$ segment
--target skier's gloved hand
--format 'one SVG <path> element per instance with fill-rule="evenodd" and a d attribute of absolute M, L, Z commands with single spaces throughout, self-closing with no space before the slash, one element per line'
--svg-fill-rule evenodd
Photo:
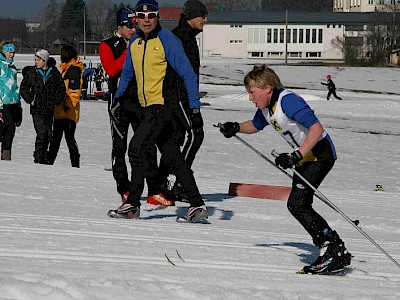
<path fill-rule="evenodd" d="M 120 98 L 115 98 L 110 100 L 109 113 L 111 119 L 115 124 L 119 124 L 121 121 L 123 114 L 123 109 Z"/>
<path fill-rule="evenodd" d="M 276 165 L 281 167 L 284 169 L 291 168 L 294 166 L 304 158 L 298 149 L 290 154 L 288 153 L 281 153 L 275 160 Z"/>
<path fill-rule="evenodd" d="M 194 132 L 198 131 L 202 129 L 204 124 L 200 110 L 201 109 L 196 108 L 194 109 L 192 109 L 190 116 L 191 126 Z"/>
<path fill-rule="evenodd" d="M 64 104 L 63 107 L 64 112 L 67 113 L 68 113 L 69 107 L 68 106 Z"/>
<path fill-rule="evenodd" d="M 223 126 L 220 127 L 220 131 L 226 138 L 230 138 L 236 135 L 240 130 L 240 124 L 237 122 L 227 122 L 221 125 Z"/>

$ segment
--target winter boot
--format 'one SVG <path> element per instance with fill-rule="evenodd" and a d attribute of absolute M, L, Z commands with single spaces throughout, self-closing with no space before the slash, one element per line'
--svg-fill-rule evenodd
<path fill-rule="evenodd" d="M 107 215 L 112 218 L 116 218 L 133 219 L 138 219 L 140 215 L 140 207 L 135 207 L 128 203 L 124 204 L 124 202 L 118 209 L 114 210 L 110 210 Z"/>
<path fill-rule="evenodd" d="M 339 272 L 343 270 L 345 266 L 350 265 L 351 261 L 351 254 L 347 250 L 343 242 L 340 238 L 336 231 L 330 231 L 326 236 L 327 240 L 320 245 L 320 256 L 316 260 L 316 261 L 309 266 L 303 267 L 304 273 L 319 274 L 327 274 L 332 273 Z"/>
<path fill-rule="evenodd" d="M 80 168 L 80 156 L 79 154 L 77 155 L 70 156 L 71 162 L 71 166 L 73 167 Z"/>
<path fill-rule="evenodd" d="M 174 206 L 175 204 L 175 202 L 169 199 L 162 193 L 157 193 L 159 194 L 148 196 L 147 198 L 147 202 L 148 204 L 164 206 Z"/>
<path fill-rule="evenodd" d="M 1 153 L 1 160 L 11 160 L 11 150 L 2 150 Z"/>
<path fill-rule="evenodd" d="M 203 206 L 195 207 L 191 206 L 183 217 L 179 217 L 177 218 L 177 222 L 188 223 L 190 223 L 202 221 L 206 220 L 208 218 L 208 214 L 207 209 L 205 205 L 201 205 Z"/>

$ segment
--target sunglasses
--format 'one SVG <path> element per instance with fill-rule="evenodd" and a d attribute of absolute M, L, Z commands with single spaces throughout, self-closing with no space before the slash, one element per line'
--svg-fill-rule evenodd
<path fill-rule="evenodd" d="M 158 11 L 154 12 L 137 12 L 136 14 L 137 18 L 141 19 L 145 19 L 147 17 L 149 19 L 153 19 L 158 17 Z"/>

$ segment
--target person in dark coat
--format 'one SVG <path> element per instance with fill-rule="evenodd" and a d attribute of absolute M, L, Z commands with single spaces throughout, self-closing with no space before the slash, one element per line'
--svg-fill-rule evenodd
<path fill-rule="evenodd" d="M 22 70 L 23 78 L 20 89 L 21 96 L 30 106 L 30 112 L 32 116 L 36 133 L 35 150 L 33 155 L 35 163 L 44 164 L 48 164 L 47 158 L 47 153 L 50 142 L 53 136 L 53 120 L 54 110 L 57 105 L 61 104 L 66 94 L 65 86 L 61 74 L 57 69 L 55 59 L 51 57 L 47 50 L 41 49 L 35 55 L 35 65 L 26 67 Z"/>
<path fill-rule="evenodd" d="M 341 100 L 342 100 L 342 98 L 336 95 L 336 87 L 334 83 L 331 78 L 331 75 L 328 74 L 327 77 L 327 83 L 321 82 L 322 85 L 326 85 L 328 89 L 327 100 L 330 100 L 330 96 L 333 95 L 336 99 Z"/>
<path fill-rule="evenodd" d="M 185 2 L 178 26 L 171 31 L 181 40 L 185 52 L 194 71 L 197 77 L 197 83 L 199 83 L 200 61 L 199 49 L 197 43 L 196 36 L 203 31 L 203 27 L 207 21 L 208 10 L 202 2 L 197 0 L 189 0 Z M 204 133 L 203 126 L 193 130 L 188 117 L 191 112 L 189 106 L 188 97 L 184 82 L 181 77 L 176 76 L 176 84 L 178 92 L 178 99 L 182 105 L 176 112 L 175 123 L 175 137 L 179 145 L 183 146 L 182 153 L 189 167 L 191 167 L 196 155 L 200 148 L 204 139 Z M 180 182 L 176 181 L 172 189 L 172 194 L 178 198 L 186 195 Z M 161 160 L 160 172 L 164 177 L 168 176 L 163 160 Z"/>

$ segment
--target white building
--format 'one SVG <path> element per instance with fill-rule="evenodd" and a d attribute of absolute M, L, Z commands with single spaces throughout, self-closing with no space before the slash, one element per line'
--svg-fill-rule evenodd
<path fill-rule="evenodd" d="M 364 30 L 365 25 L 373 24 L 373 13 L 332 13 L 288 12 L 287 23 L 285 12 L 209 12 L 208 23 L 204 26 L 203 33 L 197 36 L 201 57 L 247 58 L 274 58 L 281 59 L 287 57 L 293 59 L 312 59 L 343 60 L 343 54 L 341 49 L 335 48 L 331 43 L 336 37 L 343 38 L 347 36 L 355 37 L 360 34 L 353 28 Z M 346 32 L 346 27 L 352 29 Z"/>

